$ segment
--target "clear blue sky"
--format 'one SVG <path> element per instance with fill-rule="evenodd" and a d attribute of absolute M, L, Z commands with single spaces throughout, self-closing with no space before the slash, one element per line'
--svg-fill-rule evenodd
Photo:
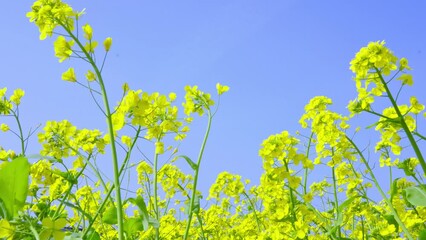
<path fill-rule="evenodd" d="M 416 86 L 408 90 L 410 94 L 418 96 L 420 102 L 426 103 L 426 1 L 296 1 L 274 0 L 262 1 L 245 0 L 229 1 L 103 1 L 99 0 L 67 2 L 76 9 L 86 8 L 86 13 L 80 24 L 90 23 L 94 30 L 94 38 L 100 41 L 109 36 L 113 38 L 113 44 L 104 73 L 112 102 L 119 100 L 121 84 L 127 81 L 132 88 L 138 88 L 149 92 L 158 91 L 164 93 L 175 91 L 182 98 L 184 85 L 199 85 L 201 89 L 214 93 L 217 81 L 229 85 L 232 90 L 222 97 L 220 109 L 215 119 L 202 166 L 202 188 L 204 192 L 222 170 L 240 174 L 257 182 L 262 170 L 258 150 L 262 140 L 273 134 L 288 130 L 292 133 L 299 129 L 298 120 L 306 103 L 317 94 L 331 97 L 335 103 L 333 109 L 341 113 L 347 113 L 346 104 L 356 96 L 353 75 L 349 69 L 349 62 L 357 51 L 371 41 L 384 40 L 397 56 L 408 58 Z M 10 89 L 23 88 L 26 92 L 21 111 L 24 127 L 28 129 L 46 121 L 67 119 L 80 128 L 99 128 L 105 132 L 105 123 L 87 91 L 80 87 L 61 80 L 61 73 L 70 66 L 75 66 L 75 60 L 59 64 L 53 53 L 53 39 L 39 41 L 38 30 L 25 16 L 33 1 L 6 1 L 2 4 L 3 12 L 0 16 L 0 28 L 3 34 L 0 40 L 1 64 L 0 87 L 6 86 Z M 182 152 L 195 158 L 206 121 L 197 119 L 191 135 L 181 146 Z M 11 135 L 0 133 L 0 146 L 17 148 Z M 37 153 L 36 137 L 33 138 L 31 151 Z M 82 80 L 86 68 L 75 69 Z"/>

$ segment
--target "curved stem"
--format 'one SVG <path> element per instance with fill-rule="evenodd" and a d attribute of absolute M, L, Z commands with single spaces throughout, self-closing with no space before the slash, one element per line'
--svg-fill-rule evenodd
<path fill-rule="evenodd" d="M 194 177 L 194 182 L 192 194 L 189 209 L 189 213 L 188 220 L 184 236 L 184 240 L 188 238 L 189 229 L 190 230 L 193 213 L 193 209 L 196 195 L 198 178 L 199 174 L 200 165 L 201 161 L 207 141 L 211 127 L 212 117 L 210 110 L 209 108 L 207 112 L 208 114 L 208 122 L 207 127 L 201 147 L 198 157 L 197 162 L 197 164 Z"/>
<path fill-rule="evenodd" d="M 82 239 L 86 238 L 85 237 L 89 232 L 89 231 L 95 222 L 95 221 L 102 211 L 106 204 L 111 194 L 115 187 L 115 185 L 113 185 L 107 192 L 106 196 L 97 211 L 91 222 L 89 222 L 89 226 L 86 229 L 83 234 Z M 138 138 L 141 131 L 141 127 L 139 127 L 133 141 L 131 146 L 129 150 L 126 155 L 126 157 L 120 169 L 119 174 L 120 175 L 121 175 L 125 168 L 126 164 L 129 160 L 133 149 L 136 144 Z"/>
<path fill-rule="evenodd" d="M 59 215 L 62 210 L 62 208 L 64 205 L 65 201 L 68 197 L 70 194 L 73 187 L 73 186 L 77 184 L 77 181 L 72 181 L 66 180 L 70 182 L 70 186 L 68 187 L 67 191 L 61 200 L 60 204 L 57 208 L 57 209 L 54 214 L 53 218 L 55 218 Z M 86 163 L 83 167 L 74 178 L 74 180 L 80 179 L 79 178 L 83 173 L 87 166 L 87 164 L 91 156 L 89 156 L 87 161 Z"/>
<path fill-rule="evenodd" d="M 22 155 L 26 156 L 25 155 L 25 141 L 23 135 L 22 127 L 20 122 L 18 114 L 14 111 L 12 109 L 13 115 L 17 123 L 19 131 L 19 138 L 21 142 L 21 147 Z"/>
<path fill-rule="evenodd" d="M 335 201 L 334 206 L 335 210 L 336 218 L 337 219 L 339 215 L 339 203 L 337 193 L 337 182 L 335 172 L 335 168 L 334 166 L 330 169 L 332 169 L 333 187 L 334 203 Z M 338 226 L 336 226 L 338 230 L 338 238 L 341 238 L 341 228 Z"/>
<path fill-rule="evenodd" d="M 308 172 L 308 168 L 305 168 L 304 175 L 303 193 L 306 195 L 307 193 L 307 186 Z M 311 135 L 310 135 L 308 144 L 306 152 L 306 157 L 309 158 L 310 150 L 310 149 L 312 145 L 312 140 L 314 133 L 315 132 L 311 132 Z"/>
<path fill-rule="evenodd" d="M 256 222 L 258 229 L 259 233 L 261 232 L 261 228 L 259 219 L 257 215 L 256 210 L 254 203 L 253 203 L 248 195 L 245 191 L 243 191 L 243 195 L 245 195 L 245 196 L 248 200 L 250 204 L 253 209 L 254 217 L 255 215 Z"/>
<path fill-rule="evenodd" d="M 379 184 L 373 172 L 368 163 L 364 157 L 362 153 L 356 144 L 347 136 L 346 137 L 346 138 L 351 144 L 354 148 L 360 157 L 362 162 L 366 167 L 375 185 L 382 197 L 385 201 L 390 209 L 395 219 L 401 227 L 407 238 L 411 240 L 414 240 L 409 231 L 406 227 L 405 225 L 400 218 L 396 210 L 393 206 L 391 202 L 382 189 Z"/>
<path fill-rule="evenodd" d="M 96 64 L 92 56 L 84 47 L 78 38 L 71 32 L 67 26 L 61 23 L 61 26 L 66 30 L 69 35 L 75 42 L 83 52 L 88 61 L 94 70 L 98 80 L 100 86 L 105 109 L 106 119 L 110 140 L 113 166 L 114 178 L 114 184 L 116 196 L 116 202 L 115 200 L 117 210 L 118 230 L 118 240 L 124 240 L 123 211 L 123 206 L 121 198 L 121 194 L 118 164 L 118 159 L 116 146 L 115 139 L 115 133 L 113 128 L 112 117 L 108 98 L 106 89 L 101 73 Z"/>
<path fill-rule="evenodd" d="M 159 217 L 158 198 L 158 155 L 159 154 L 155 153 L 154 160 L 154 181 L 153 185 L 154 189 L 154 211 L 156 219 L 159 223 Z M 158 240 L 159 238 L 159 228 L 156 228 L 156 239 Z"/>
<path fill-rule="evenodd" d="M 197 212 L 196 216 L 199 222 L 200 226 L 201 233 L 202 235 L 202 239 L 204 240 L 208 239 L 205 237 L 205 233 L 204 232 L 202 219 L 198 213 Z"/>
<path fill-rule="evenodd" d="M 288 185 L 290 192 L 290 205 L 291 215 L 290 217 L 292 221 L 291 220 L 291 224 L 294 230 L 296 230 L 296 228 L 295 223 L 297 219 L 296 218 L 295 205 L 296 205 L 294 200 L 295 196 L 294 196 L 295 194 L 293 193 L 294 189 L 290 186 L 290 183 L 288 183 Z M 289 170 L 288 163 L 286 162 L 284 162 L 284 166 L 285 166 L 287 172 L 290 173 Z"/>
<path fill-rule="evenodd" d="M 407 125 L 402 114 L 399 109 L 395 99 L 393 97 L 380 71 L 376 68 L 375 67 L 376 72 L 377 72 L 382 83 L 386 91 L 388 97 L 392 104 L 392 105 L 396 112 L 400 121 L 399 122 L 401 125 L 408 138 L 411 145 L 420 163 L 423 170 L 424 174 L 426 174 L 426 163 L 421 152 L 417 143 Z"/>

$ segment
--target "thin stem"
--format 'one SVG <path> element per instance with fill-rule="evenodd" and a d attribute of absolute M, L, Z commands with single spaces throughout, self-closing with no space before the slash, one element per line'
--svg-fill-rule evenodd
<path fill-rule="evenodd" d="M 308 172 L 308 168 L 305 168 L 304 175 L 303 193 L 306 195 L 307 193 L 307 186 Z M 306 152 L 306 157 L 309 158 L 310 149 L 312 144 L 312 137 L 313 139 L 314 132 L 311 132 L 311 135 L 310 135 L 308 144 Z"/>
<path fill-rule="evenodd" d="M 188 238 L 189 229 L 190 230 L 193 213 L 193 209 L 195 201 L 199 173 L 200 165 L 201 161 L 207 141 L 211 127 L 212 117 L 210 110 L 210 109 L 207 110 L 208 118 L 208 122 L 207 127 L 202 144 L 200 150 L 197 161 L 197 166 L 195 171 L 193 188 L 189 209 L 189 213 L 188 220 L 184 236 L 184 240 Z"/>
<path fill-rule="evenodd" d="M 204 232 L 202 219 L 198 213 L 197 212 L 196 216 L 198 220 L 200 225 L 200 229 L 202 234 L 202 239 L 204 240 L 208 239 L 205 237 L 205 233 Z"/>
<path fill-rule="evenodd" d="M 337 193 L 337 182 L 335 174 L 335 168 L 333 165 L 332 169 L 333 187 L 334 202 L 334 206 L 335 210 L 336 218 L 337 219 L 339 215 L 339 205 Z M 338 237 L 341 238 L 341 229 L 342 228 L 338 227 Z"/>
<path fill-rule="evenodd" d="M 12 110 L 13 114 L 14 117 L 17 123 L 19 131 L 19 138 L 21 143 L 21 147 L 22 155 L 26 156 L 25 155 L 25 143 L 23 135 L 23 133 L 21 125 L 19 118 L 19 114 L 16 112 Z"/>
<path fill-rule="evenodd" d="M 252 208 L 253 208 L 253 212 L 256 220 L 256 222 L 258 229 L 259 233 L 261 232 L 261 228 L 258 216 L 257 217 L 256 209 L 254 204 L 251 200 L 247 193 L 244 191 L 243 190 L 243 195 L 245 195 L 245 196 L 249 202 Z"/>
<path fill-rule="evenodd" d="M 391 202 L 382 189 L 379 184 L 373 172 L 368 163 L 364 157 L 363 154 L 355 143 L 347 136 L 346 137 L 346 138 L 351 144 L 354 148 L 360 157 L 362 162 L 366 167 L 375 185 L 382 197 L 385 201 L 390 209 L 395 219 L 401 227 L 407 238 L 411 240 L 414 240 L 409 231 L 406 227 L 405 225 L 400 218 L 397 212 L 393 206 Z"/>
<path fill-rule="evenodd" d="M 113 185 L 107 192 L 106 196 L 97 211 L 91 222 L 89 222 L 89 226 L 86 229 L 83 234 L 82 239 L 86 236 L 91 228 L 95 222 L 95 221 L 102 211 L 106 204 L 111 194 L 115 187 L 115 185 Z M 141 131 L 141 127 L 139 127 L 136 134 L 134 138 L 131 146 L 129 150 L 126 155 L 126 157 L 120 169 L 119 174 L 120 176 L 124 170 L 125 167 L 127 162 L 129 161 L 131 154 L 132 151 L 138 139 L 139 135 Z"/>
<path fill-rule="evenodd" d="M 376 72 L 377 72 L 382 83 L 383 84 L 388 96 L 389 100 L 391 101 L 392 105 L 396 112 L 400 121 L 399 122 L 401 125 L 408 138 L 413 149 L 420 163 L 423 170 L 424 174 L 426 174 L 426 163 L 421 152 L 417 143 L 407 125 L 402 114 L 399 109 L 399 108 L 388 87 L 380 71 L 376 68 L 375 67 Z"/>
<path fill-rule="evenodd" d="M 108 98 L 106 89 L 101 73 L 96 64 L 92 56 L 84 47 L 78 38 L 71 32 L 69 28 L 59 21 L 61 25 L 68 33 L 72 39 L 76 42 L 79 47 L 83 52 L 90 64 L 93 68 L 97 76 L 101 90 L 104 104 L 107 124 L 108 128 L 108 132 L 110 137 L 110 142 L 112 157 L 114 177 L 114 182 L 116 197 L 116 201 L 118 228 L 118 240 L 124 240 L 123 209 L 121 197 L 120 181 L 119 177 L 118 160 L 117 152 L 115 140 L 115 133 L 113 128 L 112 117 Z"/>
<path fill-rule="evenodd" d="M 158 198 L 158 155 L 159 154 L 155 153 L 154 160 L 154 181 L 153 185 L 154 189 L 154 211 L 156 219 L 159 223 L 159 217 Z M 159 238 L 159 228 L 156 228 L 156 239 L 158 240 Z"/>
<path fill-rule="evenodd" d="M 68 197 L 69 196 L 74 185 L 77 184 L 77 180 L 83 173 L 86 168 L 88 162 L 91 156 L 89 156 L 86 163 L 83 167 L 78 173 L 75 177 L 74 180 L 76 181 L 69 181 L 67 178 L 67 181 L 71 183 L 67 191 L 61 201 L 59 206 L 58 206 L 53 218 L 56 218 L 60 213 L 65 201 Z"/>
<path fill-rule="evenodd" d="M 290 195 L 290 199 L 291 219 L 292 219 L 291 223 L 294 229 L 296 230 L 295 221 L 296 223 L 296 217 L 295 206 L 293 188 L 290 186 L 290 182 L 289 185 Z M 290 173 L 289 169 L 288 164 L 286 161 L 284 164 L 287 172 Z"/>

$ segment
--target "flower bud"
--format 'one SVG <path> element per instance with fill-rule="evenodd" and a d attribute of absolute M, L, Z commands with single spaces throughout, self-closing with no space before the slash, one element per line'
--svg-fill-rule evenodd
<path fill-rule="evenodd" d="M 82 28 L 84 32 L 84 38 L 88 39 L 86 40 L 91 40 L 92 38 L 93 32 L 92 28 L 89 24 L 85 24 Z"/>
<path fill-rule="evenodd" d="M 107 51 L 107 53 L 110 49 L 112 43 L 112 39 L 113 38 L 109 37 L 105 39 L 103 44 L 104 44 L 105 51 Z"/>
<path fill-rule="evenodd" d="M 73 82 L 74 82 L 78 81 L 76 79 L 75 73 L 73 68 L 69 68 L 67 71 L 62 74 L 62 80 Z"/>

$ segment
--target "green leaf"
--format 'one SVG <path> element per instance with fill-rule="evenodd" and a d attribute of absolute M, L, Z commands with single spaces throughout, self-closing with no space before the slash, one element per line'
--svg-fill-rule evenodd
<path fill-rule="evenodd" d="M 398 188 L 397 183 L 400 178 L 397 178 L 393 180 L 392 185 L 390 197 L 391 203 L 393 199 L 398 190 Z"/>
<path fill-rule="evenodd" d="M 202 200 L 203 196 L 198 194 L 195 196 L 194 203 L 192 210 L 195 214 L 198 214 L 200 210 L 200 200 L 201 198 Z M 187 215 L 191 214 L 190 213 L 189 208 L 190 210 L 190 204 L 192 203 L 188 202 L 188 204 L 184 206 L 184 213 Z"/>
<path fill-rule="evenodd" d="M 414 187 L 409 187 L 403 190 L 403 191 L 408 202 L 415 206 L 426 206 L 426 192 L 424 186 L 412 186 Z"/>
<path fill-rule="evenodd" d="M 338 207 L 338 215 L 337 220 L 335 224 L 335 226 L 339 226 L 342 224 L 343 220 L 343 211 L 357 198 L 359 197 L 355 196 L 346 200 L 340 205 Z"/>
<path fill-rule="evenodd" d="M 388 215 L 384 215 L 384 217 L 387 221 L 389 224 L 393 224 L 397 230 L 399 229 L 399 225 L 397 221 L 396 220 L 393 215 L 389 214 Z"/>
<path fill-rule="evenodd" d="M 109 206 L 111 207 L 107 208 L 103 215 L 102 219 L 105 223 L 110 224 L 116 224 L 118 223 L 117 216 L 117 208 L 114 206 Z"/>
<path fill-rule="evenodd" d="M 2 199 L 0 197 L 0 217 L 4 219 L 8 219 L 8 217 L 6 207 Z"/>
<path fill-rule="evenodd" d="M 421 231 L 420 232 L 418 240 L 426 240 L 426 229 L 424 229 Z"/>
<path fill-rule="evenodd" d="M 375 127 L 379 124 L 379 122 L 375 122 L 377 123 L 374 123 L 366 127 L 366 129 L 369 129 Z"/>
<path fill-rule="evenodd" d="M 195 200 L 194 203 L 193 209 L 192 209 L 195 214 L 199 214 L 200 210 L 200 199 L 202 199 L 202 195 L 197 195 Z"/>
<path fill-rule="evenodd" d="M 132 237 L 131 236 L 139 231 L 140 231 L 144 230 L 144 226 L 142 224 L 142 218 L 140 217 L 133 217 L 125 220 L 124 225 L 124 231 L 127 233 L 128 237 Z"/>
<path fill-rule="evenodd" d="M 402 169 L 407 176 L 414 176 L 415 174 L 414 170 L 411 166 L 411 162 L 410 164 L 411 158 L 408 158 L 406 159 L 402 162 L 398 163 L 397 167 L 399 168 L 397 169 Z"/>
<path fill-rule="evenodd" d="M 83 240 L 82 236 L 81 238 L 82 234 L 83 233 L 71 233 L 71 235 L 65 236 L 64 240 Z"/>
<path fill-rule="evenodd" d="M 100 236 L 97 232 L 92 229 L 93 230 L 90 230 L 88 234 L 84 237 L 84 240 L 101 240 Z"/>
<path fill-rule="evenodd" d="M 73 174 L 68 171 L 67 172 L 63 172 L 59 170 L 54 170 L 56 171 L 52 171 L 52 173 L 60 176 L 67 180 L 69 183 L 74 185 L 78 183 L 78 181 L 74 176 Z"/>
<path fill-rule="evenodd" d="M 159 228 L 159 223 L 157 219 L 151 217 L 150 216 L 148 221 L 150 226 L 151 226 L 157 229 Z"/>
<path fill-rule="evenodd" d="M 198 168 L 198 165 L 191 160 L 188 156 L 182 155 L 177 157 L 180 158 L 180 157 L 185 159 L 186 161 L 194 171 L 195 170 Z"/>
<path fill-rule="evenodd" d="M 142 221 L 142 225 L 144 230 L 147 230 L 149 226 L 149 217 L 146 205 L 143 198 L 141 196 L 137 196 L 137 198 L 132 198 L 126 199 L 130 202 L 139 208 L 139 211 L 141 215 Z"/>
<path fill-rule="evenodd" d="M 28 190 L 28 184 L 29 170 L 30 166 L 26 157 L 17 157 L 10 162 L 5 165 L 0 171 L 0 198 L 3 202 L 7 212 L 7 216 L 9 219 L 18 216 L 18 211 L 22 209 L 25 203 L 26 198 Z"/>
<path fill-rule="evenodd" d="M 73 208 L 84 215 L 89 221 L 89 222 L 93 221 L 92 218 L 93 217 L 86 212 L 79 206 L 73 204 L 69 202 L 64 202 L 65 205 L 69 207 Z"/>

